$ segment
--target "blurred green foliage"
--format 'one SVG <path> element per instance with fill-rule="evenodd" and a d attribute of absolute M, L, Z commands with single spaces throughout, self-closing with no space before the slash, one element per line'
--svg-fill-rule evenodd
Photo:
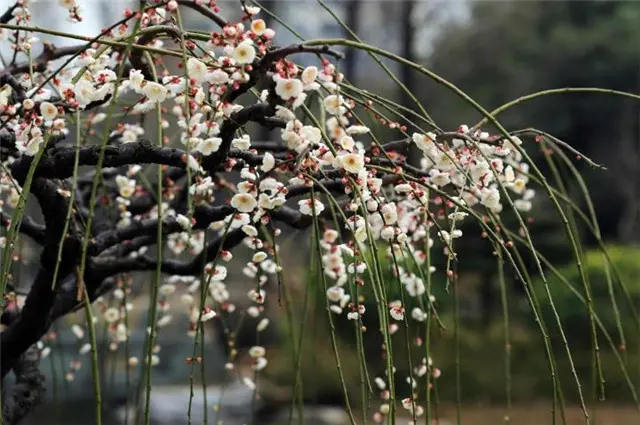
<path fill-rule="evenodd" d="M 621 338 L 618 331 L 616 311 L 618 311 L 621 328 L 629 343 L 637 345 L 640 328 L 637 317 L 637 311 L 640 306 L 640 247 L 608 246 L 606 257 L 600 249 L 593 249 L 586 252 L 584 258 L 584 268 L 590 287 L 595 311 L 607 331 L 611 333 L 614 340 L 620 342 Z M 549 273 L 548 280 L 551 295 L 563 325 L 572 331 L 568 336 L 573 343 L 588 346 L 590 340 L 586 307 L 567 284 L 568 283 L 584 297 L 584 286 L 578 268 L 573 264 L 561 268 L 557 271 L 566 279 L 567 283 Z M 549 301 L 540 278 L 534 284 L 535 290 L 548 307 Z M 552 321 L 553 317 L 550 308 L 544 308 L 545 320 Z"/>
<path fill-rule="evenodd" d="M 497 301 L 487 323 L 476 320 L 464 310 L 474 296 L 473 274 L 460 275 L 459 288 L 460 315 L 459 322 L 459 343 L 461 395 L 465 402 L 501 403 L 506 396 L 504 320 L 501 303 Z M 632 400 L 619 360 L 626 362 L 627 373 L 636 386 L 640 383 L 640 357 L 638 341 L 639 327 L 617 284 L 613 285 L 626 339 L 626 350 L 619 350 L 620 339 L 606 281 L 605 258 L 600 250 L 590 250 L 585 253 L 585 269 L 590 281 L 596 312 L 613 341 L 618 357 L 600 331 L 599 336 L 601 355 L 608 398 L 620 402 Z M 548 361 L 539 329 L 522 296 L 513 290 L 520 284 L 508 278 L 510 321 L 510 340 L 512 400 L 524 402 L 550 398 L 552 386 Z M 310 379 L 304 392 L 308 398 L 338 398 L 341 391 L 330 342 L 322 283 L 313 278 L 308 284 L 315 289 L 317 304 L 311 316 L 313 332 L 308 338 L 302 370 Z M 593 396 L 593 356 L 586 308 L 574 292 L 549 272 L 548 284 L 572 353 L 572 357 L 586 397 Z M 436 308 L 445 330 L 432 321 L 431 354 L 435 366 L 443 370 L 437 385 L 440 401 L 455 401 L 455 342 L 453 308 L 454 298 L 450 287 L 448 292 L 441 271 L 433 275 L 432 285 Z M 574 403 L 578 401 L 577 389 L 563 342 L 560 336 L 540 277 L 531 282 L 542 307 L 544 321 L 548 328 L 560 383 L 567 402 Z M 365 276 L 365 285 L 361 290 L 367 310 L 363 322 L 367 329 L 362 340 L 370 376 L 384 376 L 385 367 L 381 347 L 383 343 L 371 283 Z M 410 393 L 405 379 L 409 371 L 405 338 L 410 340 L 413 366 L 425 355 L 425 347 L 412 345 L 415 338 L 425 338 L 425 325 L 411 320 L 408 331 L 401 322 L 398 331 L 392 336 L 396 369 L 396 388 L 403 398 Z M 352 398 L 358 403 L 360 380 L 358 369 L 358 353 L 353 322 L 343 315 L 334 317 L 345 378 Z M 606 250 L 613 264 L 613 278 L 620 277 L 637 308 L 640 300 L 640 248 L 612 246 Z M 398 280 L 390 274 L 391 264 L 381 249 L 379 259 L 385 272 L 383 277 L 389 301 L 400 299 Z M 557 269 L 564 278 L 582 294 L 582 285 L 576 264 L 568 264 Z M 278 360 L 279 367 L 270 371 L 279 377 L 279 382 L 291 382 L 291 356 Z M 419 303 L 405 294 L 407 315 Z M 496 276 L 491 276 L 495 298 L 500 297 Z"/>

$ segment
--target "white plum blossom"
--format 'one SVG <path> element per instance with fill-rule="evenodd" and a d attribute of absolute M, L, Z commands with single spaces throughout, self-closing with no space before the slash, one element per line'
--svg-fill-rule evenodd
<path fill-rule="evenodd" d="M 212 137 L 199 141 L 195 147 L 195 150 L 200 152 L 207 157 L 213 153 L 218 151 L 222 143 L 222 139 L 217 137 Z"/>
<path fill-rule="evenodd" d="M 266 28 L 267 30 L 265 21 L 262 19 L 257 19 L 252 21 L 251 26 L 251 31 L 255 34 L 259 36 L 264 34 Z"/>
<path fill-rule="evenodd" d="M 208 307 L 204 309 L 201 314 L 201 321 L 204 322 L 205 322 L 212 319 L 217 315 L 215 311 Z"/>
<path fill-rule="evenodd" d="M 191 228 L 191 220 L 187 217 L 179 213 L 176 217 L 176 221 L 183 229 L 187 230 Z"/>
<path fill-rule="evenodd" d="M 415 320 L 421 322 L 425 321 L 427 316 L 427 315 L 423 310 L 418 307 L 416 307 L 412 309 L 411 313 L 411 317 Z"/>
<path fill-rule="evenodd" d="M 246 134 L 241 137 L 233 139 L 231 145 L 235 148 L 241 150 L 246 150 L 250 149 L 251 145 L 250 136 Z"/>
<path fill-rule="evenodd" d="M 192 78 L 199 84 L 203 82 L 207 79 L 207 72 L 208 74 L 207 66 L 201 61 L 197 59 L 192 57 L 187 60 L 187 70 L 189 78 Z"/>
<path fill-rule="evenodd" d="M 233 51 L 232 58 L 239 64 L 248 64 L 253 62 L 256 56 L 255 48 L 253 46 L 250 41 L 248 41 L 239 44 Z"/>
<path fill-rule="evenodd" d="M 120 196 L 124 198 L 130 198 L 133 194 L 135 192 L 135 188 L 136 184 L 135 180 L 127 178 L 127 177 L 119 175 L 120 176 L 116 176 L 115 180 L 118 187 Z"/>
<path fill-rule="evenodd" d="M 325 108 L 330 114 L 335 115 L 342 115 L 346 112 L 346 108 L 344 106 L 344 98 L 340 95 L 329 95 L 324 99 L 323 103 Z"/>
<path fill-rule="evenodd" d="M 143 90 L 144 94 L 150 102 L 157 103 L 161 103 L 167 98 L 168 90 L 162 85 L 158 83 L 152 82 L 147 82 Z"/>
<path fill-rule="evenodd" d="M 365 161 L 363 156 L 359 154 L 355 153 L 346 153 L 346 154 L 338 156 L 337 160 L 341 167 L 346 171 L 355 174 L 357 174 L 364 169 L 365 165 Z"/>
<path fill-rule="evenodd" d="M 481 198 L 480 200 L 481 204 L 490 209 L 494 209 L 500 207 L 500 194 L 497 188 L 491 187 L 482 191 Z"/>
<path fill-rule="evenodd" d="M 58 110 L 56 106 L 51 103 L 47 102 L 42 102 L 40 105 L 40 112 L 45 121 L 52 121 L 56 118 L 58 114 Z"/>
<path fill-rule="evenodd" d="M 331 286 L 327 291 L 327 298 L 332 302 L 340 302 L 343 297 L 345 294 L 344 288 L 340 286 Z"/>
<path fill-rule="evenodd" d="M 403 307 L 400 305 L 396 305 L 390 309 L 390 314 L 393 319 L 399 321 L 403 320 L 405 311 Z"/>
<path fill-rule="evenodd" d="M 368 127 L 361 125 L 352 125 L 346 129 L 346 133 L 350 135 L 358 135 L 365 134 L 370 132 L 370 130 Z"/>
<path fill-rule="evenodd" d="M 314 83 L 318 76 L 318 71 L 317 67 L 313 66 L 309 66 L 305 68 L 301 74 L 301 79 L 304 84 L 307 85 Z"/>
<path fill-rule="evenodd" d="M 272 170 L 275 166 L 275 159 L 273 155 L 269 152 L 266 152 L 263 158 L 262 164 L 259 168 L 264 172 L 268 172 Z"/>
<path fill-rule="evenodd" d="M 129 74 L 129 85 L 136 93 L 141 94 L 143 93 L 143 83 L 145 80 L 144 76 L 140 70 L 132 69 Z"/>
<path fill-rule="evenodd" d="M 300 212 L 305 215 L 314 215 L 314 208 L 315 210 L 315 215 L 317 215 L 324 211 L 324 206 L 320 200 L 314 199 L 307 199 L 298 201 Z"/>
<path fill-rule="evenodd" d="M 256 208 L 257 204 L 256 198 L 247 193 L 240 193 L 233 196 L 231 200 L 231 206 L 238 210 L 239 212 L 246 213 L 250 213 Z"/>
<path fill-rule="evenodd" d="M 216 69 L 207 74 L 207 81 L 212 84 L 219 85 L 227 84 L 229 81 L 229 74 L 226 72 L 220 69 Z"/>
<path fill-rule="evenodd" d="M 303 90 L 303 85 L 301 81 L 297 79 L 293 78 L 288 79 L 282 78 L 278 78 L 276 81 L 276 86 L 275 90 L 276 94 L 284 100 L 289 100 L 289 99 L 298 97 L 302 94 Z"/>

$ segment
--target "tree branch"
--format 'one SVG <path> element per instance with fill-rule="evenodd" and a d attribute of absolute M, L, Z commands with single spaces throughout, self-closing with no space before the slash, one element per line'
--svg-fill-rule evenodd
<path fill-rule="evenodd" d="M 28 215 L 24 215 L 20 224 L 19 231 L 24 234 L 28 236 L 40 245 L 44 245 L 45 241 L 45 226 L 37 223 Z M 4 213 L 0 213 L 0 226 L 7 228 L 11 225 L 11 217 Z"/>
<path fill-rule="evenodd" d="M 45 378 L 39 369 L 40 359 L 40 353 L 35 343 L 27 350 L 22 355 L 13 369 L 16 379 L 15 384 L 7 394 L 3 396 L 3 408 L 2 413 L 5 425 L 15 425 L 41 403 L 46 389 L 44 384 Z"/>

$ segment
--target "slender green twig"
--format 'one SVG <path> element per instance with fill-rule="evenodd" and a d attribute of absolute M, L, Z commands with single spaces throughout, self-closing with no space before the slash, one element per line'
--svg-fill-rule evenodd
<path fill-rule="evenodd" d="M 89 296 L 86 290 L 86 287 L 83 287 L 84 292 L 83 299 L 87 325 L 91 347 L 91 360 L 92 372 L 93 388 L 95 400 L 95 425 L 102 425 L 102 400 L 99 369 L 98 356 L 94 318 L 89 300 Z"/>

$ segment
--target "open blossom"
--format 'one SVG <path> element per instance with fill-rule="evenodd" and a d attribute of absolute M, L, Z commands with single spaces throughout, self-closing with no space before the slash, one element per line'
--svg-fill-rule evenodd
<path fill-rule="evenodd" d="M 232 56 L 235 61 L 239 64 L 248 64 L 253 62 L 255 58 L 256 54 L 255 50 L 253 46 L 250 42 L 243 42 L 238 45 L 234 50 Z"/>
<path fill-rule="evenodd" d="M 352 137 L 348 136 L 342 136 L 338 141 L 338 143 L 344 150 L 351 151 L 353 150 L 355 146 L 355 142 Z"/>
<path fill-rule="evenodd" d="M 187 62 L 187 70 L 189 78 L 193 78 L 198 84 L 204 82 L 207 76 L 207 68 L 205 64 L 201 61 L 195 58 L 189 58 Z"/>
<path fill-rule="evenodd" d="M 40 112 L 45 121 L 53 121 L 56 117 L 58 114 L 58 110 L 56 106 L 51 103 L 47 102 L 42 102 L 40 105 Z"/>
<path fill-rule="evenodd" d="M 346 129 L 346 133 L 350 135 L 356 135 L 365 134 L 369 132 L 371 130 L 367 127 L 362 125 L 352 125 Z"/>
<path fill-rule="evenodd" d="M 144 76 L 140 70 L 132 69 L 129 74 L 129 85 L 136 93 L 142 94 L 143 90 L 142 85 L 145 79 Z"/>
<path fill-rule="evenodd" d="M 488 189 L 484 189 L 481 196 L 481 201 L 480 199 L 481 204 L 490 209 L 494 209 L 500 207 L 500 194 L 497 188 L 493 187 Z"/>
<path fill-rule="evenodd" d="M 239 211 L 243 213 L 249 213 L 253 211 L 257 205 L 256 199 L 251 195 L 247 193 L 240 193 L 233 196 L 231 200 L 231 206 L 235 208 Z"/>
<path fill-rule="evenodd" d="M 404 317 L 405 309 L 401 306 L 395 306 L 390 309 L 390 314 L 393 319 L 399 321 L 404 319 Z"/>
<path fill-rule="evenodd" d="M 205 307 L 207 308 L 203 309 L 201 317 L 201 321 L 204 322 L 214 318 L 215 316 L 216 318 L 216 312 L 210 308 L 209 307 Z"/>
<path fill-rule="evenodd" d="M 120 196 L 126 199 L 131 197 L 134 193 L 136 184 L 135 180 L 127 178 L 127 177 L 119 175 L 120 176 L 116 176 L 115 180 L 118 187 Z"/>
<path fill-rule="evenodd" d="M 345 293 L 344 288 L 340 286 L 331 286 L 327 291 L 327 298 L 332 302 L 340 302 L 340 301 L 343 297 Z"/>
<path fill-rule="evenodd" d="M 267 28 L 266 29 L 266 24 L 264 20 L 262 19 L 257 19 L 252 21 L 251 26 L 251 31 L 255 34 L 259 36 L 263 34 Z"/>
<path fill-rule="evenodd" d="M 75 85 L 73 89 L 75 98 L 79 105 L 83 107 L 91 103 L 94 99 L 96 90 L 93 83 L 83 78 L 81 78 Z"/>
<path fill-rule="evenodd" d="M 344 100 L 341 95 L 329 95 L 324 99 L 323 103 L 325 108 L 330 114 L 337 115 L 342 115 L 346 112 L 346 108 L 343 106 Z"/>
<path fill-rule="evenodd" d="M 437 186 L 444 186 L 450 183 L 450 176 L 448 172 L 443 172 L 435 168 L 430 170 L 429 174 L 431 178 L 431 182 Z"/>
<path fill-rule="evenodd" d="M 206 156 L 210 155 L 213 153 L 218 151 L 222 143 L 222 139 L 217 137 L 208 138 L 200 141 L 194 149 Z"/>
<path fill-rule="evenodd" d="M 179 213 L 176 217 L 176 221 L 183 229 L 187 230 L 192 227 L 191 226 L 191 220 L 187 217 Z"/>
<path fill-rule="evenodd" d="M 251 145 L 250 136 L 246 134 L 242 136 L 243 137 L 233 139 L 232 142 L 232 147 L 233 147 L 240 150 L 246 150 L 250 149 Z"/>
<path fill-rule="evenodd" d="M 412 318 L 417 321 L 422 322 L 426 319 L 427 315 L 423 310 L 418 307 L 414 307 L 411 313 Z"/>
<path fill-rule="evenodd" d="M 317 67 L 313 66 L 309 66 L 304 69 L 301 75 L 301 78 L 304 84 L 310 84 L 314 82 L 318 76 L 318 71 Z"/>
<path fill-rule="evenodd" d="M 365 165 L 364 156 L 354 153 L 348 153 L 343 155 L 338 156 L 338 160 L 342 168 L 343 168 L 348 172 L 356 174 L 363 170 Z"/>
<path fill-rule="evenodd" d="M 434 133 L 430 133 L 424 134 L 415 133 L 411 136 L 413 141 L 419 149 L 426 153 L 432 153 L 435 148 L 435 143 L 436 137 Z"/>
<path fill-rule="evenodd" d="M 25 155 L 30 156 L 34 156 L 39 150 L 44 141 L 43 137 L 39 136 L 30 139 L 24 147 L 20 142 L 16 142 L 18 150 Z"/>
<path fill-rule="evenodd" d="M 263 261 L 267 258 L 267 254 L 263 251 L 258 251 L 260 252 L 257 252 L 253 255 L 252 260 L 255 263 L 259 263 Z"/>
<path fill-rule="evenodd" d="M 266 354 L 266 350 L 264 347 L 260 346 L 252 346 L 248 351 L 249 356 L 255 359 L 255 358 L 264 357 Z"/>
<path fill-rule="evenodd" d="M 218 69 L 215 70 L 208 74 L 207 79 L 211 84 L 221 85 L 222 84 L 227 84 L 229 81 L 229 76 L 225 71 Z"/>
<path fill-rule="evenodd" d="M 166 99 L 168 91 L 163 85 L 153 82 L 147 82 L 144 88 L 144 94 L 150 102 L 156 102 L 161 103 Z"/>
<path fill-rule="evenodd" d="M 303 88 L 302 82 L 297 79 L 287 79 L 279 78 L 276 82 L 276 86 L 275 90 L 277 95 L 279 96 L 284 100 L 288 100 L 292 98 L 298 97 L 302 94 Z"/>
<path fill-rule="evenodd" d="M 270 152 L 266 152 L 263 158 L 262 164 L 260 168 L 261 168 L 262 171 L 267 172 L 271 171 L 275 166 L 275 160 L 273 156 Z"/>
<path fill-rule="evenodd" d="M 301 213 L 305 215 L 314 215 L 314 207 L 316 216 L 321 213 L 324 209 L 324 205 L 319 200 L 305 199 L 298 202 Z"/>

